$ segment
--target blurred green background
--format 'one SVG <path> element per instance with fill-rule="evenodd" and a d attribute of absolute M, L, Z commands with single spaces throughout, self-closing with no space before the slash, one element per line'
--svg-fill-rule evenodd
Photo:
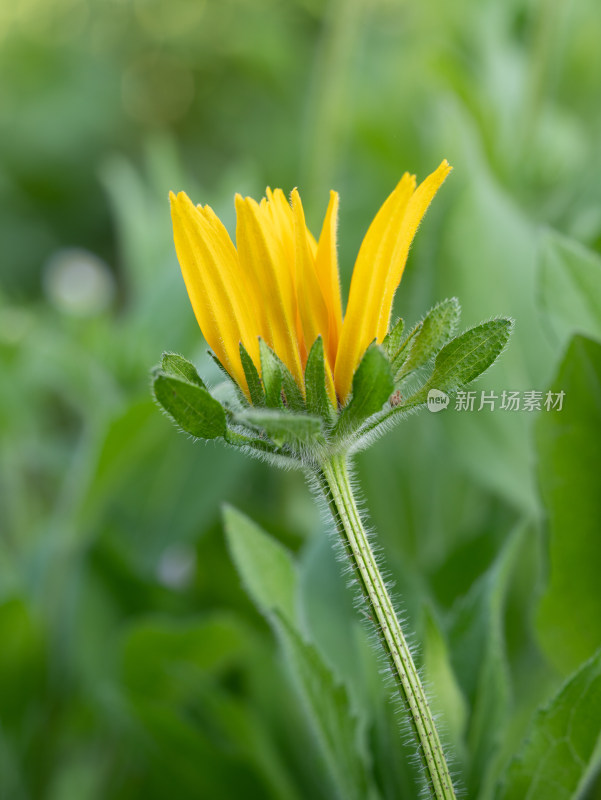
<path fill-rule="evenodd" d="M 425 0 L 17 0 L 0 4 L 0 797 L 4 800 L 161 800 L 165 798 L 392 799 L 418 797 L 413 751 L 397 735 L 397 719 L 320 517 L 301 474 L 279 472 L 218 446 L 198 446 L 176 431 L 150 401 L 149 370 L 165 349 L 183 353 L 213 383 L 220 381 L 194 320 L 173 251 L 167 191 L 184 189 L 198 202 L 211 204 L 233 232 L 233 192 L 262 196 L 266 185 L 301 189 L 310 226 L 318 232 L 331 187 L 340 190 L 339 254 L 345 294 L 359 244 L 374 213 L 406 169 L 424 178 L 446 156 L 455 168 L 420 229 L 395 306 L 411 325 L 438 299 L 458 295 L 467 325 L 500 313 L 517 319 L 510 349 L 476 389 L 567 392 L 562 413 L 482 412 L 414 415 L 358 459 L 358 474 L 386 562 L 419 645 L 418 659 L 431 682 L 465 796 L 506 800 L 601 797 L 594 778 L 600 755 L 601 537 L 601 14 L 597 0 Z M 303 683 L 298 655 L 281 648 L 241 582 L 247 568 L 229 554 L 221 511 L 224 501 L 237 507 L 288 548 L 296 564 L 300 635 L 315 647 Z M 307 684 L 337 699 L 330 720 L 308 713 Z M 234 516 L 227 534 L 244 540 L 244 519 Z"/>

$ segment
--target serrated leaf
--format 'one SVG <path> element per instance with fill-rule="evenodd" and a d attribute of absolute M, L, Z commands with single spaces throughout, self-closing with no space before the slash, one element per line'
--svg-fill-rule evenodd
<path fill-rule="evenodd" d="M 241 341 L 239 347 L 241 361 L 248 387 L 252 405 L 256 407 L 261 407 L 265 405 L 265 393 L 263 387 L 257 368 Z"/>
<path fill-rule="evenodd" d="M 573 800 L 583 795 L 587 780 L 595 774 L 601 760 L 601 650 L 572 676 L 550 703 L 535 716 L 523 746 L 509 766 L 497 796 L 498 800 Z"/>
<path fill-rule="evenodd" d="M 536 439 L 539 481 L 548 519 L 549 531 L 548 545 L 549 581 L 542 598 L 536 622 L 540 641 L 548 658 L 565 675 L 601 647 L 601 595 L 599 591 L 599 565 L 601 561 L 601 494 L 599 490 L 599 475 L 601 431 L 601 344 L 582 336 L 576 336 L 572 340 L 551 388 L 553 393 L 565 392 L 562 411 L 542 411 L 536 426 Z"/>
<path fill-rule="evenodd" d="M 395 376 L 396 381 L 428 362 L 445 344 L 454 333 L 460 317 L 460 307 L 457 298 L 451 298 L 438 303 L 423 319 L 421 327 L 414 337 L 406 359 L 399 371 Z"/>
<path fill-rule="evenodd" d="M 209 393 L 206 389 L 171 376 L 160 373 L 154 378 L 153 385 L 154 395 L 159 403 L 174 421 L 185 431 L 198 438 L 211 439 L 226 435 L 226 418 L 224 409 Z"/>
<path fill-rule="evenodd" d="M 433 372 L 426 384 L 407 401 L 413 405 L 425 402 L 429 389 L 435 389 L 449 393 L 470 383 L 492 365 L 507 344 L 513 325 L 511 320 L 499 317 L 469 329 L 449 342 L 437 355 Z"/>
<path fill-rule="evenodd" d="M 334 411 L 326 389 L 326 378 L 323 343 L 322 337 L 318 336 L 310 350 L 305 369 L 305 389 L 307 410 L 312 414 L 318 415 L 327 421 L 331 421 L 334 415 Z"/>
<path fill-rule="evenodd" d="M 401 347 L 404 329 L 405 327 L 403 318 L 399 318 L 389 330 L 382 343 L 382 347 L 389 358 L 391 362 Z"/>
<path fill-rule="evenodd" d="M 236 414 L 236 420 L 242 424 L 265 432 L 276 443 L 285 443 L 295 445 L 301 445 L 309 443 L 322 433 L 322 418 L 306 414 L 299 414 L 284 410 L 268 409 L 249 409 Z"/>
<path fill-rule="evenodd" d="M 367 418 L 380 411 L 392 393 L 394 388 L 389 361 L 381 347 L 372 344 L 367 349 L 353 377 L 351 400 L 341 413 L 336 429 L 345 432 L 359 427 Z"/>
<path fill-rule="evenodd" d="M 161 368 L 164 373 L 169 376 L 185 380 L 206 389 L 206 386 L 198 374 L 197 370 L 192 363 L 180 355 L 173 353 L 164 353 L 162 357 Z"/>

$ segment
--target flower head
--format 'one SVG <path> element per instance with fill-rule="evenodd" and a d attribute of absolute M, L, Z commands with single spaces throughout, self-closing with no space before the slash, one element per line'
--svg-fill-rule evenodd
<path fill-rule="evenodd" d="M 319 238 L 315 239 L 307 228 L 300 196 L 295 188 L 288 202 L 281 189 L 269 190 L 260 202 L 236 195 L 236 246 L 210 206 L 195 206 L 185 193 L 170 194 L 176 250 L 195 315 L 206 340 L 227 371 L 249 398 L 249 389 L 239 350 L 241 342 L 261 375 L 259 339 L 263 339 L 287 367 L 302 393 L 304 389 L 304 370 L 310 348 L 320 335 L 323 341 L 327 392 L 334 406 L 344 405 L 350 394 L 353 376 L 368 346 L 374 341 L 381 344 L 388 331 L 393 299 L 402 276 L 412 239 L 431 201 L 451 169 L 446 160 L 416 188 L 415 176 L 406 173 L 378 212 L 364 237 L 354 268 L 346 312 L 343 319 L 336 248 L 338 194 L 332 191 Z"/>

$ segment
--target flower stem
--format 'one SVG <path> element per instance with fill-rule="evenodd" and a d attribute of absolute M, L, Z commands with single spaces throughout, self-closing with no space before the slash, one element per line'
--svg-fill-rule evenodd
<path fill-rule="evenodd" d="M 432 796 L 438 800 L 455 800 L 456 796 L 440 740 L 425 693 L 400 624 L 360 517 L 353 493 L 349 476 L 347 459 L 346 455 L 335 455 L 325 461 L 318 472 L 318 480 L 327 500 L 340 536 L 358 581 L 371 618 L 388 659 L 405 706 L 408 710 L 412 729 L 418 742 L 420 755 Z"/>

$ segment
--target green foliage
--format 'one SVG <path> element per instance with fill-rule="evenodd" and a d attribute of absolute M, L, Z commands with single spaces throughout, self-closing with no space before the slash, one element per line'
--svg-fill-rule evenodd
<path fill-rule="evenodd" d="M 221 405 L 213 398 L 205 388 L 162 374 L 154 376 L 153 389 L 156 400 L 182 430 L 198 438 L 211 439 L 224 436 L 226 431 L 226 422 L 225 413 Z"/>
<path fill-rule="evenodd" d="M 421 391 L 411 398 L 412 403 L 424 402 L 427 396 L 427 391 L 432 388 L 451 393 L 475 380 L 494 363 L 508 342 L 512 327 L 511 319 L 498 319 L 486 322 L 469 329 L 449 342 L 437 354 L 432 374 Z"/>
<path fill-rule="evenodd" d="M 163 350 L 186 354 L 226 411 L 227 436 L 284 460 L 291 451 L 232 421 L 247 403 L 217 385 L 227 378 L 207 356 L 175 260 L 167 203 L 170 188 L 212 205 L 235 239 L 234 191 L 260 198 L 265 186 L 300 187 L 309 226 L 317 235 L 329 188 L 341 190 L 338 244 L 344 298 L 361 239 L 375 212 L 406 168 L 422 178 L 446 155 L 455 169 L 420 227 L 395 302 L 394 316 L 405 319 L 381 346 L 403 359 L 422 329 L 413 322 L 439 298 L 459 296 L 465 328 L 508 313 L 517 321 L 510 348 L 476 386 L 489 391 L 566 390 L 562 412 L 411 414 L 402 402 L 389 413 L 405 422 L 356 460 L 359 482 L 406 618 L 422 647 L 423 672 L 436 680 L 434 704 L 449 721 L 459 782 L 475 800 L 491 800 L 497 780 L 518 798 L 539 765 L 534 790 L 552 797 L 549 777 L 573 800 L 596 800 L 600 790 L 587 749 L 597 734 L 596 694 L 562 695 L 562 675 L 593 675 L 579 665 L 599 647 L 597 565 L 598 519 L 598 464 L 583 468 L 600 436 L 595 406 L 598 386 L 600 208 L 598 143 L 601 46 L 597 0 L 560 4 L 512 3 L 322 4 L 309 0 L 270 3 L 268 9 L 241 1 L 32 2 L 1 4 L 0 242 L 0 799 L 5 800 L 162 800 L 166 797 L 331 800 L 336 790 L 324 767 L 326 758 L 304 695 L 291 690 L 290 655 L 243 589 L 225 547 L 218 506 L 233 502 L 285 544 L 300 569 L 297 634 L 347 690 L 353 714 L 340 738 L 346 751 L 356 718 L 368 787 L 379 800 L 417 797 L 411 749 L 399 743 L 397 717 L 310 494 L 299 473 L 280 473 L 217 442 L 204 448 L 174 431 L 148 396 L 148 368 Z M 195 371 L 169 358 L 162 375 L 201 388 Z M 407 376 L 400 390 L 404 401 L 427 380 L 434 360 Z M 349 752 L 330 754 L 330 775 L 347 769 Z M 511 531 L 528 525 L 515 559 L 509 558 Z M 273 410 L 285 413 L 280 385 L 272 396 Z M 318 669 L 313 697 L 329 679 Z M 558 715 L 541 715 L 562 697 Z"/>
<path fill-rule="evenodd" d="M 381 348 L 376 345 L 372 344 L 366 351 L 353 377 L 351 398 L 340 415 L 336 428 L 343 433 L 354 430 L 370 417 L 380 411 L 392 393 L 394 387 L 392 377 L 390 363 Z"/>
<path fill-rule="evenodd" d="M 415 329 L 415 334 L 410 336 L 410 345 L 406 347 L 401 357 L 395 352 L 391 357 L 396 383 L 426 363 L 438 353 L 455 331 L 460 317 L 460 307 L 457 298 L 451 298 L 438 303 L 425 317 Z"/>
<path fill-rule="evenodd" d="M 328 395 L 326 385 L 326 376 L 324 358 L 323 341 L 320 335 L 314 342 L 308 355 L 305 370 L 305 384 L 306 406 L 309 413 L 321 416 L 325 422 L 331 422 L 334 415 L 334 410 Z"/>
<path fill-rule="evenodd" d="M 297 446 L 310 445 L 320 434 L 322 430 L 322 420 L 318 417 L 305 414 L 287 413 L 273 409 L 251 409 L 240 412 L 236 417 L 236 421 L 248 426 L 253 427 L 259 432 L 264 432 L 278 445 L 287 444 Z"/>
<path fill-rule="evenodd" d="M 404 319 L 400 318 L 390 326 L 389 330 L 382 343 L 382 346 L 391 363 L 398 352 L 403 342 L 403 335 L 405 327 Z"/>
<path fill-rule="evenodd" d="M 567 800 L 584 795 L 587 785 L 601 762 L 601 732 L 598 725 L 601 714 L 601 651 L 571 676 L 552 701 L 537 713 L 528 731 L 527 739 L 509 767 L 497 797 L 501 800 L 520 800 L 525 797 L 535 800 Z"/>
<path fill-rule="evenodd" d="M 601 558 L 601 499 L 598 488 L 599 443 L 601 439 L 601 343 L 577 335 L 572 340 L 552 386 L 554 392 L 565 391 L 562 410 L 542 415 L 537 425 L 538 468 L 542 494 L 546 504 L 549 528 L 549 583 L 541 602 L 537 624 L 541 641 L 550 660 L 563 674 L 572 671 L 601 647 L 601 599 L 598 589 L 599 573 L 598 568 Z"/>
<path fill-rule="evenodd" d="M 260 342 L 260 354 L 262 379 L 264 387 L 266 405 L 271 408 L 278 408 L 282 407 L 282 400 L 281 396 L 282 388 L 282 375 L 279 360 L 269 346 L 261 339 Z"/>
<path fill-rule="evenodd" d="M 367 796 L 364 753 L 357 751 L 359 731 L 345 687 L 336 678 L 316 648 L 307 643 L 302 636 L 296 609 L 297 597 L 297 570 L 289 553 L 279 544 L 238 511 L 227 507 L 224 512 L 226 533 L 232 557 L 249 594 L 261 612 L 267 616 L 279 637 L 293 673 L 301 696 L 316 733 L 338 797 L 359 800 Z"/>
<path fill-rule="evenodd" d="M 241 341 L 240 343 L 240 352 L 241 360 L 247 382 L 252 405 L 256 407 L 261 407 L 265 405 L 266 401 L 265 392 L 257 369 Z"/>
<path fill-rule="evenodd" d="M 601 259 L 598 254 L 569 239 L 549 231 L 542 243 L 540 264 L 541 302 L 548 314 L 553 327 L 562 338 L 575 333 L 587 334 L 598 339 L 601 338 Z"/>
<path fill-rule="evenodd" d="M 199 386 L 206 389 L 206 387 L 193 364 L 180 355 L 171 353 L 164 353 L 161 362 L 161 369 L 167 376 L 174 377 Z"/>

